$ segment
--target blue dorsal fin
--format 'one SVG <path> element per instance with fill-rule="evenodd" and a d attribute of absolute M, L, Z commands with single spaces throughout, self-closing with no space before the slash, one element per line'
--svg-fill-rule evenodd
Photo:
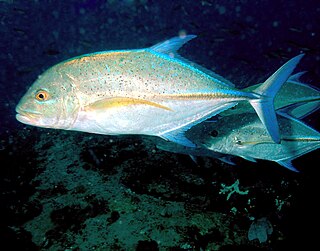
<path fill-rule="evenodd" d="M 185 44 L 197 36 L 195 35 L 187 35 L 185 36 L 180 36 L 174 37 L 163 42 L 161 42 L 151 47 L 150 48 L 150 49 L 159 53 L 169 54 L 173 54 L 173 57 L 181 47 Z"/>
<path fill-rule="evenodd" d="M 230 87 L 235 87 L 235 85 L 231 82 L 220 75 L 202 66 L 187 59 L 186 59 L 180 55 L 176 54 L 175 53 L 175 58 L 176 58 L 185 63 L 190 65 L 200 71 L 208 75 L 214 79 L 219 81 L 219 83 Z"/>
<path fill-rule="evenodd" d="M 308 71 L 302 71 L 290 76 L 287 81 L 288 82 L 305 87 L 306 88 L 313 89 L 311 90 L 316 91 L 320 92 L 320 91 L 319 87 L 313 86 L 309 84 L 301 82 L 300 80 L 301 76 L 305 74 Z"/>
<path fill-rule="evenodd" d="M 301 76 L 305 74 L 307 72 L 305 71 L 301 71 L 303 72 L 299 72 L 290 76 L 287 81 L 300 83 L 300 80 Z"/>
<path fill-rule="evenodd" d="M 214 72 L 199 65 L 179 55 L 177 51 L 184 45 L 191 40 L 197 37 L 195 36 L 197 35 L 185 35 L 187 36 L 182 36 L 174 37 L 163 42 L 161 42 L 149 48 L 150 49 L 155 52 L 165 54 L 171 57 L 179 60 L 186 64 L 187 64 L 208 75 L 213 78 L 217 80 L 222 84 L 227 85 L 225 86 L 235 87 L 235 85 L 228 80 L 218 74 L 214 73 Z"/>

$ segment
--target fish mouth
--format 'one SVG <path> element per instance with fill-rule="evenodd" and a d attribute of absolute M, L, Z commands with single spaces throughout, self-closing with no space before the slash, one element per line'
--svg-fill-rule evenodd
<path fill-rule="evenodd" d="M 34 125 L 37 120 L 41 114 L 36 112 L 34 112 L 23 110 L 18 107 L 16 109 L 17 114 L 16 115 L 16 119 L 20 122 L 26 124 Z"/>

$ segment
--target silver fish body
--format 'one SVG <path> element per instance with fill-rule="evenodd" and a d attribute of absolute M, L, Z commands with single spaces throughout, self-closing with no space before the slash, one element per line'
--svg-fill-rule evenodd
<path fill-rule="evenodd" d="M 16 108 L 17 114 L 16 119 L 23 123 L 42 127 L 82 131 L 86 132 L 112 135 L 123 134 L 141 134 L 158 136 L 188 146 L 195 146 L 183 135 L 188 129 L 212 116 L 232 107 L 241 101 L 249 101 L 256 111 L 271 137 L 273 141 L 278 143 L 280 138 L 275 112 L 273 106 L 273 99 L 281 85 L 286 81 L 303 55 L 293 58 L 284 65 L 263 84 L 252 92 L 247 92 L 236 89 L 227 81 L 213 73 L 209 74 L 181 59 L 176 53 L 178 49 L 195 36 L 190 35 L 182 38 L 177 37 L 156 45 L 150 48 L 134 50 L 112 51 L 83 55 L 60 63 L 52 67 L 42 74 L 22 98 Z"/>
<path fill-rule="evenodd" d="M 227 159 L 230 163 L 231 156 L 238 156 L 250 161 L 255 161 L 258 159 L 273 161 L 293 171 L 298 171 L 292 164 L 291 161 L 320 147 L 320 133 L 291 115 L 291 111 L 301 106 L 305 113 L 309 113 L 309 109 L 313 109 L 312 106 L 308 106 L 298 103 L 278 110 L 278 119 L 281 136 L 281 143 L 277 144 L 272 141 L 257 117 L 254 113 L 236 114 L 223 117 L 215 122 L 204 122 L 195 126 L 187 132 L 187 136 L 199 146 L 193 152 L 193 148 L 184 148 L 176 144 L 168 144 L 161 142 L 158 144 L 160 149 L 174 152 L 197 156 L 207 156 L 219 159 L 223 161 Z M 302 117 L 305 115 L 300 113 Z"/>
<path fill-rule="evenodd" d="M 211 150 L 234 155 L 253 161 L 257 159 L 267 160 L 276 162 L 285 167 L 296 172 L 296 168 L 292 165 L 291 161 L 305 154 L 320 148 L 320 133 L 308 126 L 304 123 L 297 119 L 289 116 L 278 116 L 281 138 L 281 144 L 276 144 L 270 140 L 269 136 L 265 134 L 264 130 L 254 114 L 251 116 L 243 116 L 246 118 L 240 118 L 236 115 L 234 119 L 240 126 L 233 129 L 228 133 L 220 131 L 222 135 L 216 137 L 212 137 L 204 144 Z M 223 121 L 226 123 L 229 121 Z"/>

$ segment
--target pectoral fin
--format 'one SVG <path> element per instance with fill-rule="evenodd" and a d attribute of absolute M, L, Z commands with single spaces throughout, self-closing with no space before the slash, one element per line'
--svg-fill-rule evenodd
<path fill-rule="evenodd" d="M 170 141 L 171 141 L 184 146 L 193 148 L 197 146 L 191 141 L 185 137 L 185 133 L 184 129 L 180 129 L 172 132 L 168 132 L 164 134 L 160 135 L 159 136 L 164 139 Z"/>
<path fill-rule="evenodd" d="M 242 158 L 252 162 L 255 162 L 256 164 L 257 160 L 256 159 L 248 156 L 243 155 L 239 156 L 242 157 Z"/>
<path fill-rule="evenodd" d="M 124 106 L 137 105 L 147 105 L 159 108 L 160 109 L 164 109 L 169 111 L 173 111 L 170 108 L 154 102 L 147 100 L 134 98 L 122 97 L 116 97 L 112 98 L 108 98 L 101 100 L 95 102 L 90 104 L 85 107 L 85 110 L 102 110 L 107 109 Z"/>

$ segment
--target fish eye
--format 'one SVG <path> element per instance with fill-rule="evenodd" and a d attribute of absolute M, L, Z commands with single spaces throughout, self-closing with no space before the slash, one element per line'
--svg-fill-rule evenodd
<path fill-rule="evenodd" d="M 236 140 L 235 144 L 236 143 L 238 145 L 242 145 L 242 141 L 240 140 Z"/>
<path fill-rule="evenodd" d="M 219 131 L 213 130 L 214 131 L 210 132 L 210 135 L 213 137 L 217 137 L 219 133 L 217 132 Z"/>
<path fill-rule="evenodd" d="M 48 100 L 49 96 L 48 92 L 44 90 L 40 90 L 36 92 L 35 96 L 36 100 L 40 101 L 44 101 Z"/>
<path fill-rule="evenodd" d="M 236 137 L 234 137 L 234 140 L 235 144 L 240 145 L 242 145 L 242 141 L 240 140 Z"/>

